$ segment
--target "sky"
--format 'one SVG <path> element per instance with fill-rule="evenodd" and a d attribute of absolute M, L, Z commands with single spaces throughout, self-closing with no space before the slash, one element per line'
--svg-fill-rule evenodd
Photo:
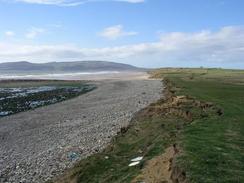
<path fill-rule="evenodd" d="M 104 60 L 130 64 L 142 67 L 201 67 L 244 68 L 244 0 L 0 0 L 0 62 L 27 61 L 38 63 L 56 61 Z"/>

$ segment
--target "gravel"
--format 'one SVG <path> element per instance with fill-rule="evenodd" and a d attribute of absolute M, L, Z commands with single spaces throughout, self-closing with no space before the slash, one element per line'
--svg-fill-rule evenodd
<path fill-rule="evenodd" d="M 134 113 L 160 98 L 162 86 L 161 82 L 157 80 L 138 79 L 132 80 L 114 80 L 93 81 L 99 88 L 73 99 L 29 111 L 6 117 L 0 119 L 0 183 L 5 182 L 18 182 L 27 183 L 38 182 L 42 183 L 60 174 L 67 168 L 71 167 L 75 162 L 92 154 L 101 151 L 122 128 L 128 125 Z"/>

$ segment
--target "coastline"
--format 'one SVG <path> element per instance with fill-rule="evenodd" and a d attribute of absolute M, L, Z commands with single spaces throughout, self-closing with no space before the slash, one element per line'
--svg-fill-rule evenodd
<path fill-rule="evenodd" d="M 97 89 L 73 99 L 36 109 L 35 110 L 21 113 L 0 119 L 0 131 L 4 138 L 0 141 L 1 147 L 0 153 L 3 158 L 0 175 L 10 182 L 17 182 L 21 180 L 24 182 L 44 182 L 55 176 L 59 175 L 66 169 L 74 165 L 79 160 L 100 151 L 108 145 L 112 138 L 119 132 L 122 127 L 126 127 L 134 114 L 151 103 L 157 101 L 161 96 L 161 84 L 160 80 L 149 80 L 147 73 L 141 74 L 136 73 L 132 75 L 126 75 L 117 79 L 118 76 L 89 82 L 98 85 Z"/>

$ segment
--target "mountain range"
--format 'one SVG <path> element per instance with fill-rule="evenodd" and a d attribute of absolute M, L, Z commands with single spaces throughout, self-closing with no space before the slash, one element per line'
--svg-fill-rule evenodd
<path fill-rule="evenodd" d="M 73 73 L 82 72 L 91 72 L 110 71 L 142 71 L 143 69 L 130 65 L 126 64 L 118 63 L 103 61 L 86 61 L 64 62 L 60 62 L 38 63 L 33 63 L 25 61 L 22 61 L 18 62 L 10 62 L 0 63 L 0 74 L 33 74 L 54 73 L 70 73 L 75 72 Z"/>

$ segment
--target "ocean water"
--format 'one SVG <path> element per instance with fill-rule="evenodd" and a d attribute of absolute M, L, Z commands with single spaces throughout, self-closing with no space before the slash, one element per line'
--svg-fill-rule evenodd
<path fill-rule="evenodd" d="M 86 72 L 68 73 L 62 73 L 44 74 L 25 74 L 27 75 L 21 74 L 23 75 L 17 74 L 16 75 L 10 74 L 0 74 L 0 79 L 34 79 L 51 79 L 66 78 L 75 78 L 87 76 L 99 76 L 113 74 L 118 74 L 121 72 L 115 71 L 102 71 L 98 72 Z"/>

